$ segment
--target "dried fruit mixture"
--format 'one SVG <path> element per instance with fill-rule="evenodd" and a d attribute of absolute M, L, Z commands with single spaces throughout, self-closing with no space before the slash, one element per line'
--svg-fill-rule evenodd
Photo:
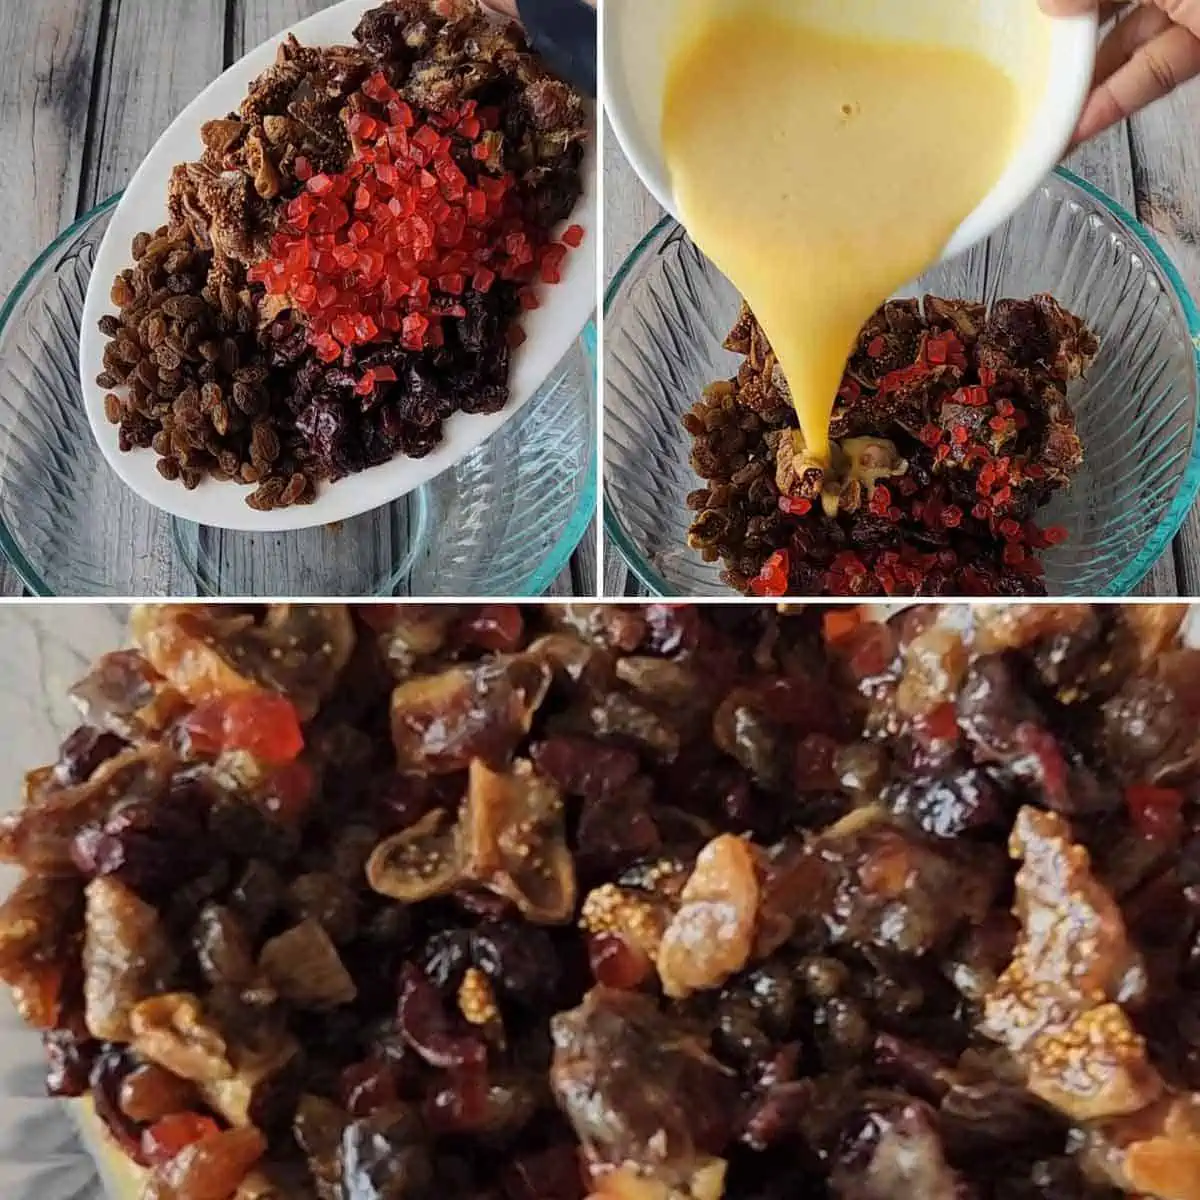
<path fill-rule="evenodd" d="M 807 454 L 785 379 L 758 322 L 745 306 L 725 346 L 746 357 L 734 379 L 712 385 L 683 421 L 693 440 L 691 463 L 707 484 L 687 498 L 694 515 L 688 543 L 710 562 L 723 561 L 722 579 L 740 592 L 761 596 L 1044 595 L 1042 551 L 1066 539 L 1066 529 L 1038 525 L 1037 514 L 1079 471 L 1084 455 L 1065 389 L 1085 372 L 1098 351 L 1098 341 L 1082 322 L 1046 294 L 1027 301 L 1001 300 L 989 312 L 984 305 L 933 297 L 887 303 L 862 330 L 845 374 L 832 416 L 833 460 L 827 467 Z"/>
<path fill-rule="evenodd" d="M 923 606 L 872 619 L 858 609 L 578 605 L 146 607 L 134 611 L 133 648 L 106 655 L 72 691 L 83 721 L 0 824 L 0 858 L 24 873 L 0 912 L 0 971 L 26 1021 L 43 1032 L 51 1094 L 90 1097 L 109 1136 L 145 1173 L 148 1200 L 718 1200 L 913 1200 L 1199 1200 L 1200 1184 L 1200 651 L 1181 644 L 1182 606 Z"/>
<path fill-rule="evenodd" d="M 390 0 L 362 17 L 353 46 L 304 47 L 291 37 L 281 45 L 275 66 L 256 80 L 238 112 L 203 126 L 204 156 L 175 168 L 169 188 L 169 224 L 134 239 L 134 265 L 117 276 L 111 296 L 118 313 L 103 317 L 105 410 L 125 450 L 153 448 L 161 475 L 193 489 L 206 477 L 257 485 L 246 502 L 264 511 L 314 500 L 317 486 L 400 456 L 424 457 L 441 443 L 443 422 L 454 414 L 498 412 L 507 403 L 510 351 L 522 342 L 520 316 L 540 305 L 539 286 L 559 283 L 565 258 L 585 237 L 576 224 L 553 236 L 582 193 L 581 167 L 589 119 L 582 99 L 531 54 L 518 27 L 490 22 L 474 0 Z"/>

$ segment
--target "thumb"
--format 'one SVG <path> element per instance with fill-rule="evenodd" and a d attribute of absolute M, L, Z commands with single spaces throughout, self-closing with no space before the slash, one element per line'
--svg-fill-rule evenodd
<path fill-rule="evenodd" d="M 1040 0 L 1042 8 L 1049 14 L 1056 17 L 1063 17 L 1076 16 L 1097 10 L 1100 6 L 1099 0 Z"/>
<path fill-rule="evenodd" d="M 1158 8 L 1162 9 L 1175 24 L 1181 25 L 1200 38 L 1200 0 L 1153 0 Z"/>

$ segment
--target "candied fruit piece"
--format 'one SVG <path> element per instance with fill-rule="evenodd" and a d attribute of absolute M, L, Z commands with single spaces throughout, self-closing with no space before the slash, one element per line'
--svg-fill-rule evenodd
<path fill-rule="evenodd" d="M 221 1128 L 212 1118 L 193 1112 L 184 1112 L 163 1117 L 147 1129 L 142 1136 L 142 1153 L 148 1165 L 155 1166 L 169 1162 L 189 1146 L 219 1133 Z"/>
<path fill-rule="evenodd" d="M 304 740 L 295 706 L 285 697 L 269 692 L 250 692 L 227 699 L 213 701 L 197 706 L 184 721 L 183 725 L 191 750 L 202 755 L 217 755 L 223 750 L 243 750 L 268 765 L 282 765 L 292 762 L 303 750 Z"/>

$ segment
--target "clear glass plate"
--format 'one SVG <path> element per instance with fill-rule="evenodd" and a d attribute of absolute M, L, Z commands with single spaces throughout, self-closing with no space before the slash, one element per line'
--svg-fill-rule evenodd
<path fill-rule="evenodd" d="M 79 325 L 91 267 L 118 197 L 113 197 L 63 233 L 30 268 L 0 311 L 0 547 L 30 590 L 39 595 L 94 596 L 218 595 L 237 596 L 489 595 L 536 596 L 544 592 L 567 564 L 593 515 L 596 492 L 595 435 L 595 336 L 591 326 L 525 407 L 494 436 L 429 484 L 389 506 L 334 525 L 283 534 L 242 533 L 211 528 L 172 518 L 142 501 L 109 470 L 91 435 L 77 380 Z"/>
<path fill-rule="evenodd" d="M 1048 291 L 1086 320 L 1101 338 L 1101 352 L 1087 379 L 1071 394 L 1087 459 L 1075 484 L 1046 510 L 1046 523 L 1066 526 L 1070 540 L 1044 555 L 1050 595 L 1127 595 L 1135 589 L 1177 533 L 1200 489 L 1200 315 L 1173 265 L 1148 231 L 1111 199 L 1061 168 L 991 240 L 954 260 L 940 265 L 902 292 L 994 301 Z M 613 281 L 605 307 L 605 521 L 608 532 L 639 579 L 658 595 L 729 596 L 714 566 L 687 547 L 687 493 L 702 485 L 688 463 L 690 443 L 680 420 L 710 382 L 733 375 L 737 358 L 721 347 L 740 305 L 736 291 L 687 238 L 682 228 L 668 218 L 637 247 Z"/>

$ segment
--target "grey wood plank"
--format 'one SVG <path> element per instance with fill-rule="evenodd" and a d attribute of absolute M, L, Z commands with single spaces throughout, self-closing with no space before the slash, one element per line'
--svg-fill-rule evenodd
<path fill-rule="evenodd" d="M 0 157 L 6 168 L 0 175 L 0 209 L 4 214 L 4 237 L 0 241 L 0 295 L 6 295 L 38 252 L 76 215 L 87 134 L 87 124 L 103 7 L 94 0 L 40 0 L 35 4 L 6 2 L 0 10 L 0 53 L 6 68 L 0 73 Z"/>
<path fill-rule="evenodd" d="M 268 38 L 328 6 L 328 0 L 232 0 L 228 41 L 231 63 Z"/>
<path fill-rule="evenodd" d="M 544 595 L 549 598 L 571 597 L 575 595 L 575 586 L 571 564 L 569 563 L 547 589 Z"/>
<path fill-rule="evenodd" d="M 1130 127 L 1138 217 L 1157 235 L 1179 269 L 1194 299 L 1200 296 L 1200 86 L 1192 84 L 1135 118 Z M 1200 508 L 1193 508 L 1173 547 L 1180 593 L 1189 596 L 1200 595 Z"/>
<path fill-rule="evenodd" d="M 1122 125 L 1109 131 L 1078 150 L 1068 159 L 1066 165 L 1104 191 L 1129 211 L 1136 211 L 1138 206 L 1137 190 L 1135 186 L 1134 157 L 1130 126 Z M 1137 595 L 1150 597 L 1180 595 L 1180 584 L 1173 554 L 1167 553 L 1162 556 L 1137 590 Z"/>
<path fill-rule="evenodd" d="M 640 181 L 625 158 L 610 124 L 606 120 L 604 128 L 605 218 L 604 267 L 606 281 L 611 280 L 629 254 L 641 239 L 663 217 L 664 212 Z"/>
<path fill-rule="evenodd" d="M 88 207 L 125 186 L 140 162 L 169 123 L 223 69 L 225 50 L 225 0 L 191 0 L 187 3 L 165 3 L 160 0 L 111 0 L 103 43 L 92 118 L 94 133 L 80 195 L 81 207 Z M 137 500 L 111 471 L 95 477 L 92 510 L 97 526 L 93 536 L 112 548 L 113 555 L 139 566 L 153 595 L 191 594 L 196 585 L 172 552 L 170 519 Z M 165 218 L 165 196 L 161 212 L 147 213 L 148 225 Z"/>
<path fill-rule="evenodd" d="M 599 595 L 599 570 L 597 536 L 598 523 L 593 519 L 586 529 L 579 546 L 572 559 L 571 568 L 573 579 L 573 591 L 575 595 L 583 597 L 593 597 Z"/>
<path fill-rule="evenodd" d="M 0 123 L 0 212 L 4 212 L 4 236 L 0 240 L 0 299 L 5 298 L 40 251 L 76 215 L 88 133 L 88 115 L 105 6 L 95 0 L 6 0 L 0 8 Z M 7 564 L 0 566 L 0 596 L 20 596 L 23 585 Z"/>

